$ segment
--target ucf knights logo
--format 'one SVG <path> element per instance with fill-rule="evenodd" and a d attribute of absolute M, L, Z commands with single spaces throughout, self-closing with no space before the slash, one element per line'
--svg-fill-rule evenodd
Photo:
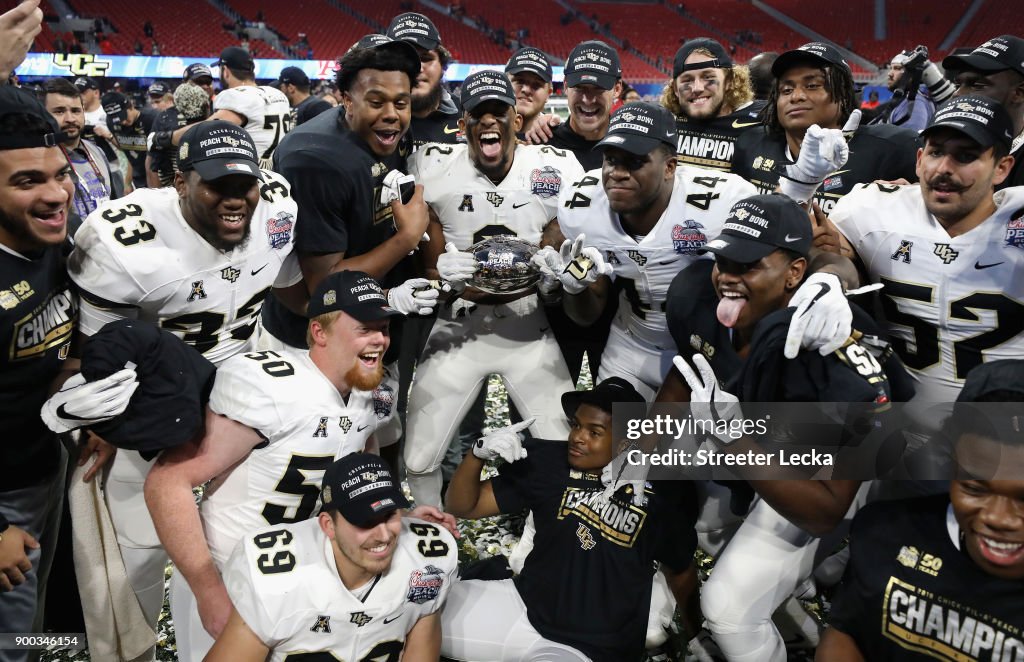
<path fill-rule="evenodd" d="M 72 75 L 79 76 L 104 77 L 111 66 L 111 61 L 107 60 L 98 59 L 95 54 L 55 54 L 53 57 L 54 64 L 59 67 L 67 69 Z"/>
<path fill-rule="evenodd" d="M 940 258 L 945 264 L 949 264 L 955 260 L 958 256 L 959 252 L 951 248 L 950 244 L 944 243 L 936 243 L 935 245 L 934 254 Z"/>

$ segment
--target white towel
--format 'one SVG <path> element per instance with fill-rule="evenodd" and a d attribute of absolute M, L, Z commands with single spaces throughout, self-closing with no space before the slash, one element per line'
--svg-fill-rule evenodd
<path fill-rule="evenodd" d="M 72 522 L 74 562 L 82 604 L 90 655 L 93 661 L 115 661 L 131 660 L 142 655 L 157 642 L 157 635 L 148 624 L 128 579 L 105 500 L 99 485 L 100 476 L 87 483 L 81 479 L 89 465 L 75 468 L 68 491 Z"/>

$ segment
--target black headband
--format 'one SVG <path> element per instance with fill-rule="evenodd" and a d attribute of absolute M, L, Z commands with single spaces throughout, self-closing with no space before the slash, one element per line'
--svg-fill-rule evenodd
<path fill-rule="evenodd" d="M 21 149 L 41 147 L 54 147 L 58 146 L 67 139 L 66 135 L 62 132 L 51 132 L 44 134 L 0 134 L 0 150 L 6 150 Z"/>
<path fill-rule="evenodd" d="M 709 68 L 716 68 L 729 69 L 733 68 L 733 64 L 723 64 L 717 57 L 712 59 L 683 65 L 680 71 L 680 73 L 688 71 Z"/>

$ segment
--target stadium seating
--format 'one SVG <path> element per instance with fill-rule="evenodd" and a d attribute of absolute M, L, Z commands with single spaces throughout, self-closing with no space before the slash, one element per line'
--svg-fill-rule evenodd
<path fill-rule="evenodd" d="M 290 3 L 274 3 L 261 0 L 230 0 L 231 6 L 249 21 L 255 21 L 258 12 L 263 11 L 265 23 L 287 38 L 286 44 L 293 45 L 299 41 L 299 34 L 305 34 L 308 42 L 313 49 L 315 59 L 335 59 L 346 52 L 351 45 L 365 34 L 374 31 L 370 26 L 346 13 L 325 0 L 300 0 Z"/>
<path fill-rule="evenodd" d="M 959 36 L 955 45 L 965 47 L 975 47 L 992 37 L 1007 34 L 1013 34 L 1019 36 L 1024 36 L 1024 26 L 1020 7 L 1014 3 L 988 2 L 975 16 L 973 21 L 969 25 Z"/>

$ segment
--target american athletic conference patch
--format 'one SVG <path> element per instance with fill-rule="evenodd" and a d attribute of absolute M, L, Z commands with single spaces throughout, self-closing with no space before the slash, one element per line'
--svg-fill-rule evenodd
<path fill-rule="evenodd" d="M 294 216 L 288 212 L 282 211 L 275 216 L 267 220 L 267 233 L 269 242 L 272 248 L 279 249 L 286 245 L 290 242 L 292 231 L 294 224 Z"/>
<path fill-rule="evenodd" d="M 543 198 L 547 198 L 557 196 L 560 191 L 562 178 L 559 171 L 551 166 L 545 166 L 542 168 L 532 170 L 530 178 L 531 188 L 531 194 L 539 196 Z"/>
<path fill-rule="evenodd" d="M 410 573 L 409 586 L 409 591 L 407 595 L 407 600 L 415 604 L 422 604 L 437 598 L 444 583 L 444 572 L 438 567 L 428 564 L 424 568 L 416 570 Z"/>
<path fill-rule="evenodd" d="M 700 223 L 690 219 L 686 219 L 683 225 L 675 224 L 672 229 L 672 238 L 674 250 L 679 254 L 694 254 L 699 250 L 703 249 L 707 242 L 707 238 L 704 226 Z"/>

